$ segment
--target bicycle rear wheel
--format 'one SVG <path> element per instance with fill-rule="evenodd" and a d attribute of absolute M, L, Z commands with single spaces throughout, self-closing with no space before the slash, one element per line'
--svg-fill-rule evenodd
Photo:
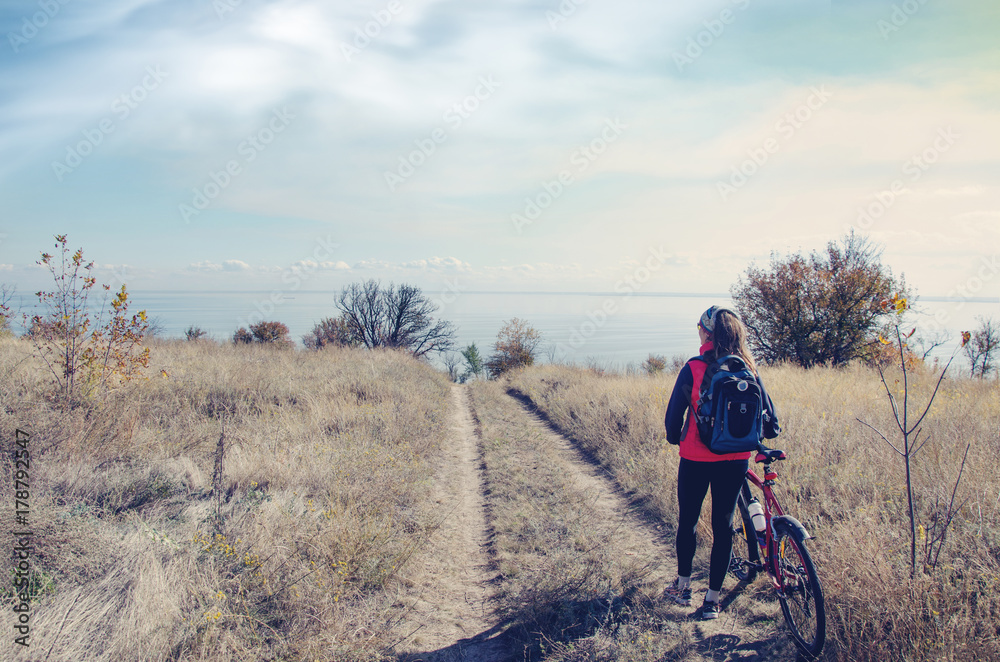
<path fill-rule="evenodd" d="M 823 647 L 825 639 L 825 608 L 821 586 L 812 559 L 803 541 L 799 541 L 789 527 L 778 525 L 775 532 L 775 546 L 778 556 L 780 586 L 779 597 L 783 614 L 798 648 L 810 659 L 818 656 Z"/>
<path fill-rule="evenodd" d="M 750 492 L 749 488 L 745 483 L 739 496 L 732 526 L 733 535 L 732 542 L 732 553 L 729 566 L 729 573 L 738 580 L 750 582 L 755 579 L 760 568 L 760 552 L 754 527 L 747 508 Z"/>

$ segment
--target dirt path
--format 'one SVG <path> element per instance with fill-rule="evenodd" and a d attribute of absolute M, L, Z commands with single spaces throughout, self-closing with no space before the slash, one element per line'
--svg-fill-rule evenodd
<path fill-rule="evenodd" d="M 426 661 L 474 660 L 487 662 L 500 658 L 500 644 L 493 640 L 495 620 L 491 616 L 489 583 L 495 574 L 490 569 L 487 548 L 487 534 L 480 468 L 479 443 L 465 387 L 456 384 L 452 386 L 451 443 L 447 443 L 441 471 L 437 478 L 434 499 L 442 522 L 422 557 L 423 567 L 415 574 L 422 579 L 412 592 L 418 597 L 411 603 L 412 611 L 407 619 L 417 631 L 397 648 L 409 662 Z"/>
<path fill-rule="evenodd" d="M 664 539 L 657 529 L 634 513 L 626 497 L 622 495 L 616 483 L 575 444 L 553 428 L 534 407 L 520 398 L 511 396 L 518 403 L 532 427 L 560 452 L 571 469 L 573 481 L 582 489 L 594 497 L 593 507 L 604 520 L 615 523 L 617 530 L 616 544 L 623 554 L 652 562 L 658 565 L 651 574 L 651 578 L 666 580 L 668 573 L 673 571 L 674 550 L 671 542 Z"/>
<path fill-rule="evenodd" d="M 401 662 L 503 661 L 514 651 L 503 632 L 510 624 L 500 623 L 493 610 L 491 582 L 496 576 L 488 543 L 489 522 L 486 517 L 480 434 L 473 418 L 468 386 L 452 386 L 451 435 L 437 480 L 433 502 L 438 506 L 441 524 L 415 563 L 411 588 L 404 602 L 409 609 L 402 634 L 406 638 L 396 649 Z M 558 455 L 569 482 L 588 497 L 596 529 L 614 532 L 607 539 L 616 552 L 651 568 L 644 582 L 650 598 L 658 602 L 658 591 L 674 576 L 674 553 L 672 540 L 665 540 L 657 528 L 635 512 L 616 484 L 570 440 L 554 428 L 530 403 L 512 396 L 508 396 L 517 419 L 508 418 L 506 424 L 517 435 L 537 436 Z M 747 617 L 761 618 L 744 610 L 748 605 L 733 604 L 718 621 L 707 623 L 691 620 L 691 609 L 662 604 L 657 613 L 675 622 L 657 636 L 665 635 L 681 647 L 673 650 L 695 660 L 759 660 L 762 641 L 746 631 Z M 745 632 L 742 637 L 731 634 L 736 627 Z"/>

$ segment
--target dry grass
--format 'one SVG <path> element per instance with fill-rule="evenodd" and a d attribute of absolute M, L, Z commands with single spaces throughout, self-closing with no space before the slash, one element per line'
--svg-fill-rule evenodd
<path fill-rule="evenodd" d="M 838 370 L 781 367 L 768 369 L 762 375 L 778 408 L 784 430 L 779 444 L 791 457 L 780 468 L 779 496 L 790 513 L 798 516 L 817 537 L 813 547 L 825 589 L 829 624 L 827 658 L 842 660 L 969 660 L 1000 659 L 1000 465 L 1000 390 L 996 381 L 947 379 L 923 427 L 932 440 L 915 460 L 915 481 L 921 524 L 929 531 L 933 516 L 946 507 L 967 441 L 973 444 L 957 500 L 964 504 L 949 531 L 938 567 L 909 580 L 909 543 L 902 461 L 888 446 L 854 420 L 860 417 L 888 433 L 894 429 L 890 408 L 876 374 L 862 367 Z M 676 450 L 663 442 L 663 416 L 675 374 L 653 377 L 597 375 L 592 371 L 549 365 L 514 375 L 510 384 L 530 397 L 559 427 L 595 455 L 646 510 L 672 527 L 675 523 Z M 936 377 L 926 373 L 911 376 L 911 399 L 924 404 Z M 933 537 L 925 533 L 922 547 Z"/>
<path fill-rule="evenodd" d="M 15 427 L 31 432 L 31 528 L 34 533 L 32 649 L 14 649 L 15 660 L 391 660 L 407 591 L 416 582 L 409 564 L 441 516 L 428 500 L 449 423 L 450 387 L 444 375 L 401 354 L 330 349 L 316 353 L 169 341 L 153 345 L 150 379 L 126 385 L 105 399 L 64 413 L 49 399 L 50 380 L 22 341 L 0 338 L 0 431 L 9 448 Z M 576 368 L 544 366 L 469 388 L 480 425 L 493 558 L 499 571 L 498 614 L 509 628 L 514 656 L 564 661 L 623 660 L 790 659 L 775 600 L 760 580 L 739 595 L 712 630 L 687 620 L 687 612 L 653 599 L 661 585 L 648 566 L 668 559 L 624 553 L 620 525 L 595 510 L 594 495 L 571 480 L 567 458 L 529 424 L 519 404 L 503 392 L 510 385 L 528 396 L 550 419 L 599 461 L 645 513 L 662 521 L 669 538 L 675 525 L 676 450 L 664 443 L 662 418 L 675 376 L 619 376 Z M 818 536 L 812 545 L 825 586 L 829 619 L 828 660 L 1000 660 L 1000 389 L 995 381 L 947 380 L 924 427 L 932 440 L 914 462 L 920 519 L 926 528 L 947 503 L 966 442 L 974 442 L 958 498 L 962 503 L 936 567 L 910 581 L 901 459 L 854 418 L 892 431 L 891 413 L 876 375 L 862 368 L 805 371 L 783 366 L 763 373 L 784 425 L 780 446 L 789 452 L 778 487 L 783 504 Z M 10 455 L 4 453 L 0 500 L 13 503 Z M 933 375 L 922 374 L 913 383 L 913 398 L 922 403 L 933 387 Z M 705 570 L 708 528 L 704 526 L 696 570 Z M 216 453 L 223 429 L 225 451 L 219 472 Z M 0 594 L 0 607 L 10 615 L 10 592 Z M 13 547 L 8 527 L 1 544 Z"/>
<path fill-rule="evenodd" d="M 398 610 L 393 606 L 407 562 L 434 524 L 425 500 L 446 425 L 450 391 L 446 378 L 429 367 L 399 353 L 327 350 L 311 353 L 209 343 L 156 342 L 148 379 L 130 384 L 105 399 L 63 414 L 48 400 L 49 382 L 23 341 L 0 339 L 0 424 L 5 442 L 12 443 L 14 427 L 31 432 L 31 525 L 37 546 L 31 559 L 36 573 L 31 651 L 14 650 L 17 659 L 72 660 L 168 659 L 173 660 L 381 659 L 387 655 Z M 6 458 L 0 499 L 13 503 L 11 467 Z M 216 445 L 224 429 L 225 447 L 221 475 L 216 472 Z M 12 546 L 7 528 L 2 544 Z M 9 592 L 2 601 L 9 614 Z"/>

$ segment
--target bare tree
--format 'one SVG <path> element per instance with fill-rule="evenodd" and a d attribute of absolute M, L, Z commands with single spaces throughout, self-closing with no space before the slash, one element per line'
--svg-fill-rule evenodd
<path fill-rule="evenodd" d="M 452 352 L 450 352 L 444 355 L 444 364 L 450 380 L 453 382 L 458 382 L 462 381 L 459 369 L 461 362 L 460 356 Z"/>
<path fill-rule="evenodd" d="M 886 304 L 886 310 L 895 312 L 898 321 L 892 325 L 896 340 L 897 354 L 902 375 L 901 394 L 898 389 L 900 380 L 894 380 L 896 394 L 889 385 L 881 364 L 875 363 L 883 386 L 887 395 L 899 434 L 895 443 L 878 428 L 857 417 L 858 422 L 872 430 L 902 458 L 905 472 L 905 491 L 907 502 L 909 525 L 911 578 L 916 575 L 919 507 L 917 490 L 913 480 L 913 460 L 930 439 L 921 425 L 928 413 L 958 349 L 953 352 L 938 379 L 923 411 L 917 416 L 911 405 L 911 396 L 908 384 L 909 376 L 906 357 L 907 352 L 906 341 L 899 327 L 898 320 L 908 307 L 908 301 L 896 294 Z M 964 506 L 964 501 L 956 506 L 956 499 L 972 441 L 967 443 L 947 507 L 944 511 L 936 510 L 930 517 L 931 524 L 922 535 L 924 540 L 924 567 L 933 570 L 937 568 L 941 550 L 946 542 L 948 529 L 955 516 Z M 967 346 L 969 336 L 967 331 L 962 338 L 962 349 Z"/>
<path fill-rule="evenodd" d="M 926 361 L 933 350 L 946 344 L 950 338 L 950 334 L 945 329 L 940 329 L 931 333 L 918 335 L 915 342 L 921 354 L 921 360 Z"/>
<path fill-rule="evenodd" d="M 444 353 L 452 349 L 456 331 L 450 322 L 433 319 L 437 306 L 421 293 L 419 287 L 403 284 L 397 288 L 392 283 L 384 289 L 377 280 L 371 279 L 363 283 L 353 283 L 343 288 L 336 300 L 336 304 L 351 332 L 367 348 L 384 347 L 406 349 L 418 358 L 432 352 Z"/>
<path fill-rule="evenodd" d="M 978 328 L 971 333 L 969 340 L 964 346 L 963 350 L 970 363 L 970 377 L 978 376 L 982 378 L 995 369 L 994 357 L 1000 345 L 1000 324 L 991 318 L 977 316 L 976 320 L 979 324 Z"/>

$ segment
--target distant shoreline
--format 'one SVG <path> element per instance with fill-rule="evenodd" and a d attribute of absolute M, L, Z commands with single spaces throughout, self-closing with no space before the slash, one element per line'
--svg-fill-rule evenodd
<path fill-rule="evenodd" d="M 711 292 L 706 293 L 676 292 L 629 292 L 599 291 L 531 291 L 509 290 L 463 290 L 461 294 L 494 295 L 537 295 L 560 296 L 606 296 L 639 297 L 690 298 L 731 298 L 731 293 Z M 274 289 L 234 290 L 169 290 L 137 289 L 130 291 L 135 294 L 248 294 L 271 293 Z M 937 296 L 917 296 L 917 302 L 992 303 L 1000 303 L 1000 297 L 959 297 Z M 295 290 L 301 294 L 313 294 L 334 293 L 339 290 Z M 429 294 L 437 290 L 423 289 Z"/>

